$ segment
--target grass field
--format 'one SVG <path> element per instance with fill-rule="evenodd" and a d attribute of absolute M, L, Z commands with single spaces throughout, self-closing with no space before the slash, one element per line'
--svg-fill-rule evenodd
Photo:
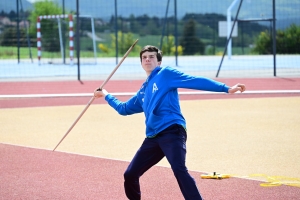
<path fill-rule="evenodd" d="M 98 42 L 97 40 L 96 45 L 97 57 L 115 57 L 116 53 L 114 48 L 112 48 L 112 41 L 111 34 L 107 33 L 102 33 L 97 35 L 104 41 Z M 93 42 L 91 38 L 85 37 L 81 37 L 80 48 L 81 48 L 80 55 L 82 57 L 94 57 L 93 46 Z M 137 46 L 141 47 L 150 44 L 160 46 L 161 36 L 151 35 L 141 36 L 137 35 L 133 35 L 133 39 L 139 39 Z M 18 54 L 18 47 L 12 47 L 0 46 L 0 59 L 13 59 L 17 58 Z M 37 47 L 20 47 L 20 58 L 22 59 L 26 58 L 30 58 L 30 52 L 32 56 L 34 58 L 38 57 L 37 56 Z M 240 47 L 233 47 L 232 50 L 233 55 L 244 55 L 251 54 L 251 49 L 248 47 L 244 48 L 244 50 Z M 60 52 L 48 52 L 42 50 L 42 57 L 47 58 L 58 58 L 62 57 Z M 100 50 L 98 46 L 101 42 L 109 48 L 109 52 L 105 53 Z M 225 47 L 216 47 L 215 55 L 222 55 Z M 69 53 L 68 42 L 66 42 L 67 46 L 65 51 L 66 57 L 69 57 Z M 130 52 L 132 53 L 128 56 L 138 56 L 138 50 Z M 205 53 L 207 55 L 212 55 L 208 49 L 213 47 L 207 47 Z M 76 46 L 75 48 L 74 54 L 76 57 Z M 208 39 L 203 42 L 209 43 Z M 123 56 L 120 53 L 119 56 Z"/>

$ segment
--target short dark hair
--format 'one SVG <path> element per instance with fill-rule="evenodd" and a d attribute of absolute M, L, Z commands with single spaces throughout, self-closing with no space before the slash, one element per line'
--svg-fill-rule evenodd
<path fill-rule="evenodd" d="M 140 52 L 140 59 L 142 63 L 142 54 L 146 52 L 156 52 L 157 54 L 156 56 L 158 61 L 160 61 L 158 62 L 162 61 L 162 51 L 155 46 L 148 45 L 144 46 Z"/>

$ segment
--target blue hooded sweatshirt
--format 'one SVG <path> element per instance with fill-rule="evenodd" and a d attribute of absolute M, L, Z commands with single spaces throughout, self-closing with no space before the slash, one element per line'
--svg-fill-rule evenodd
<path fill-rule="evenodd" d="M 193 76 L 189 75 L 170 67 L 164 67 L 164 68 L 157 66 L 152 72 L 135 95 L 125 102 L 121 102 L 115 97 L 110 94 L 108 94 L 105 98 L 109 105 L 115 109 L 120 115 L 129 115 L 144 112 L 145 116 L 146 132 L 146 137 L 151 138 L 156 136 L 157 134 L 171 125 L 178 124 L 186 128 L 186 123 L 180 108 L 178 92 L 178 88 L 194 89 L 207 91 L 222 92 L 228 93 L 229 87 L 223 83 L 218 82 L 201 76 Z"/>

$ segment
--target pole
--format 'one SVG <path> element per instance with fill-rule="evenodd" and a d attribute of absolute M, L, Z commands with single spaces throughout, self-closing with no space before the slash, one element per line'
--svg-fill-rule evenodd
<path fill-rule="evenodd" d="M 277 50 L 276 43 L 276 9 L 275 2 L 276 4 L 275 0 L 273 0 L 273 29 L 272 33 L 273 43 L 273 60 L 274 72 L 274 76 L 276 76 L 276 53 L 277 55 L 276 48 Z"/>
<path fill-rule="evenodd" d="M 65 60 L 66 58 L 66 52 L 65 45 L 66 47 L 65 40 L 65 24 L 66 23 L 62 23 L 62 34 L 63 50 L 63 64 L 67 63 L 66 62 Z M 62 0 L 63 15 L 65 16 L 65 0 Z M 64 22 L 64 20 L 62 21 Z"/>
<path fill-rule="evenodd" d="M 77 63 L 78 77 L 78 81 L 80 81 L 80 35 L 79 30 L 80 26 L 79 11 L 79 0 L 76 0 L 76 19 L 77 25 L 76 32 L 77 46 L 76 44 L 77 58 L 78 62 Z"/>
<path fill-rule="evenodd" d="M 22 13 L 22 17 L 24 21 L 24 25 L 26 30 L 27 44 L 28 44 L 29 56 L 31 60 L 32 64 L 33 62 L 33 61 L 31 49 L 31 45 L 30 40 L 29 33 L 26 21 L 24 14 L 23 3 L 22 5 L 22 0 L 20 0 L 20 2 Z"/>
<path fill-rule="evenodd" d="M 217 72 L 216 77 L 218 77 L 220 71 L 224 58 L 225 55 L 227 50 L 227 47 L 230 46 L 229 43 L 231 41 L 231 37 L 234 29 L 235 24 L 237 20 L 241 6 L 242 6 L 243 0 L 241 0 L 239 5 L 238 10 L 236 14 L 234 22 L 232 28 L 231 26 L 231 31 L 228 38 L 226 43 L 225 50 L 224 50 L 222 58 Z"/>
<path fill-rule="evenodd" d="M 166 22 L 167 24 L 167 19 L 169 4 L 170 0 L 168 0 L 167 3 L 166 9 L 164 22 L 162 30 L 162 34 L 160 44 L 160 48 L 162 51 L 163 39 L 165 30 Z"/>
<path fill-rule="evenodd" d="M 241 40 L 242 50 L 242 54 L 244 54 L 244 38 L 243 29 L 244 23 L 242 23 L 240 27 L 241 27 L 241 38 L 242 42 Z"/>
<path fill-rule="evenodd" d="M 174 16 L 175 14 L 174 19 L 175 17 L 174 21 L 175 19 L 174 23 L 175 21 L 175 52 L 176 66 L 178 66 L 178 35 L 177 20 L 177 0 L 174 0 Z"/>
<path fill-rule="evenodd" d="M 95 97 L 93 96 L 88 103 L 84 109 L 77 118 L 60 141 L 53 150 L 54 152 L 56 149 L 59 145 L 69 133 L 80 119 L 92 103 L 94 101 Z M 99 88 L 101 91 L 103 88 L 113 75 L 125 59 L 132 50 L 138 41 L 138 39 L 137 39 L 128 50 L 123 57 L 120 62 L 111 73 L 108 77 L 102 84 Z"/>
<path fill-rule="evenodd" d="M 238 0 L 234 0 L 230 6 L 227 10 L 227 39 L 229 39 L 229 41 L 227 45 L 228 47 L 227 46 L 228 52 L 227 50 L 228 54 L 228 59 L 231 59 L 232 51 L 232 43 L 230 30 L 232 29 L 231 24 L 231 11 L 232 9 L 236 4 Z M 234 25 L 233 26 L 234 28 Z"/>
<path fill-rule="evenodd" d="M 95 37 L 95 30 L 94 23 L 94 19 L 95 18 L 91 17 L 91 21 L 92 31 L 93 42 L 93 46 L 94 54 L 95 64 L 97 64 L 97 51 Z"/>
<path fill-rule="evenodd" d="M 65 58 L 64 53 L 64 49 L 63 51 L 64 48 L 63 41 L 62 37 L 63 39 L 62 28 L 61 22 L 60 18 L 57 18 L 58 24 L 58 28 L 60 45 L 61 53 L 63 61 L 64 63 L 64 56 Z"/>
<path fill-rule="evenodd" d="M 17 50 L 18 64 L 20 63 L 20 36 L 19 21 L 19 2 L 20 1 L 16 0 L 17 2 L 16 1 L 17 11 Z"/>
<path fill-rule="evenodd" d="M 117 0 L 115 0 L 115 36 L 116 50 L 115 49 L 116 53 L 116 63 L 118 63 L 118 26 L 117 15 L 118 17 L 117 12 Z"/>

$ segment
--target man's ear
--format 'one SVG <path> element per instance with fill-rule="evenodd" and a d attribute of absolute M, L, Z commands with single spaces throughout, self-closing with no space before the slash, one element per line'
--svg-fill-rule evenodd
<path fill-rule="evenodd" d="M 159 67 L 161 65 L 162 61 L 161 61 L 157 63 L 159 64 Z"/>

